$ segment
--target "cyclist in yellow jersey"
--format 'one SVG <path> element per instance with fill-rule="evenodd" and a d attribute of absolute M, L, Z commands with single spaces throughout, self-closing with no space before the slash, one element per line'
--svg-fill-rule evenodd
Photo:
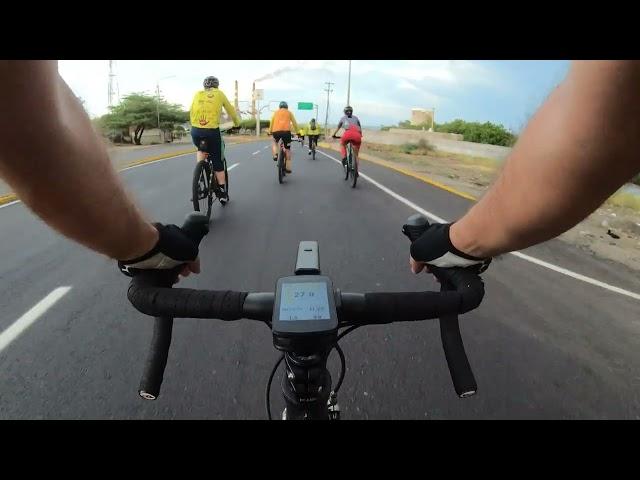
<path fill-rule="evenodd" d="M 305 129 L 305 128 L 301 126 L 298 131 L 298 136 L 302 146 L 304 145 Z"/>
<path fill-rule="evenodd" d="M 190 110 L 191 132 L 194 145 L 198 148 L 197 161 L 203 161 L 208 153 L 211 157 L 213 169 L 222 192 L 221 203 L 226 203 L 228 196 L 226 190 L 224 168 L 221 150 L 222 142 L 219 127 L 221 113 L 223 107 L 233 120 L 235 127 L 240 126 L 240 119 L 234 108 L 229 102 L 225 94 L 218 88 L 219 82 L 216 77 L 208 76 L 203 83 L 204 89 L 197 92 L 194 96 Z"/>
<path fill-rule="evenodd" d="M 275 111 L 271 119 L 269 129 L 270 133 L 273 137 L 274 141 L 272 145 L 273 160 L 277 162 L 277 151 L 279 139 L 282 139 L 284 144 L 286 158 L 285 171 L 290 174 L 291 170 L 292 154 L 290 149 L 292 138 L 292 131 L 298 131 L 299 127 L 292 112 L 289 111 L 287 102 L 283 101 L 279 103 L 279 109 Z"/>
<path fill-rule="evenodd" d="M 316 149 L 317 147 L 318 140 L 321 133 L 320 127 L 317 124 L 315 118 L 312 118 L 308 125 L 306 129 L 306 133 L 309 139 L 309 150 L 308 154 L 311 155 L 312 142 L 315 143 Z"/>

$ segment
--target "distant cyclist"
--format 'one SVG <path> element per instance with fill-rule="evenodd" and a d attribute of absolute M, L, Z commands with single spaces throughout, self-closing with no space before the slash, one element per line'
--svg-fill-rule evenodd
<path fill-rule="evenodd" d="M 219 82 L 216 77 L 210 76 L 205 78 L 203 83 L 204 89 L 197 92 L 194 96 L 190 110 L 191 132 L 194 145 L 198 148 L 197 161 L 203 161 L 208 153 L 211 158 L 212 164 L 221 193 L 220 203 L 226 203 L 228 196 L 226 189 L 224 167 L 221 150 L 222 144 L 219 127 L 222 106 L 233 120 L 235 128 L 240 126 L 240 119 L 234 108 L 229 102 L 225 94 L 218 88 Z"/>
<path fill-rule="evenodd" d="M 304 145 L 305 129 L 304 127 L 300 126 L 300 127 L 298 131 L 298 138 L 301 143 L 302 147 Z"/>
<path fill-rule="evenodd" d="M 315 118 L 312 118 L 308 125 L 306 129 L 306 133 L 309 139 L 309 150 L 308 154 L 311 155 L 312 143 L 317 147 L 318 139 L 321 132 L 320 128 L 317 124 Z"/>
<path fill-rule="evenodd" d="M 289 111 L 287 102 L 283 101 L 279 105 L 279 109 L 275 111 L 271 119 L 269 129 L 274 141 L 272 145 L 273 160 L 277 162 L 277 151 L 279 139 L 282 139 L 284 144 L 286 158 L 285 171 L 290 174 L 291 173 L 292 155 L 290 148 L 292 139 L 292 128 L 295 133 L 299 130 L 298 125 L 292 112 Z"/>
<path fill-rule="evenodd" d="M 332 136 L 335 138 L 337 133 L 340 128 L 344 128 L 344 132 L 340 140 L 342 159 L 342 163 L 346 168 L 346 146 L 347 142 L 352 142 L 357 158 L 362 139 L 362 128 L 358 117 L 353 115 L 353 109 L 350 105 L 344 108 L 344 115 L 340 120 L 336 130 Z"/>

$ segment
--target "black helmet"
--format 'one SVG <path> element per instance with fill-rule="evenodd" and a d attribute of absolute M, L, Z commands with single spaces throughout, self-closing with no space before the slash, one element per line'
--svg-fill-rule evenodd
<path fill-rule="evenodd" d="M 344 113 L 347 114 L 347 112 L 349 112 L 353 113 L 353 108 L 350 106 L 346 106 L 344 109 Z"/>
<path fill-rule="evenodd" d="M 283 108 L 288 109 L 288 105 L 287 102 L 283 101 L 281 101 L 279 105 L 279 108 Z"/>
<path fill-rule="evenodd" d="M 203 85 L 205 89 L 213 88 L 217 88 L 219 85 L 219 81 L 216 77 L 210 76 L 209 76 L 204 79 Z"/>

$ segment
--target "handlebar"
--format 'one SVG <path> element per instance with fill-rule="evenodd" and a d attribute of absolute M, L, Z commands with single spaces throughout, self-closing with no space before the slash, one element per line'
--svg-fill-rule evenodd
<path fill-rule="evenodd" d="M 457 316 L 478 307 L 484 295 L 484 285 L 477 273 L 464 269 L 444 269 L 429 267 L 441 282 L 442 292 L 394 292 L 350 293 L 335 291 L 336 305 L 340 327 L 355 325 L 382 324 L 400 321 L 416 321 L 440 318 L 441 337 L 446 358 L 457 395 L 464 397 L 474 394 L 477 388 L 462 342 Z M 204 318 L 231 321 L 243 318 L 257 320 L 270 324 L 275 300 L 273 292 L 252 292 L 196 290 L 185 288 L 171 288 L 180 270 L 176 269 L 167 271 L 157 270 L 142 271 L 132 279 L 128 289 L 128 299 L 135 308 L 146 315 L 155 316 L 154 332 L 147 361 L 139 389 L 140 396 L 146 399 L 156 399 L 159 393 L 171 341 L 173 318 Z M 207 219 L 204 214 L 192 213 L 188 217 L 183 227 L 198 244 L 206 233 Z"/>

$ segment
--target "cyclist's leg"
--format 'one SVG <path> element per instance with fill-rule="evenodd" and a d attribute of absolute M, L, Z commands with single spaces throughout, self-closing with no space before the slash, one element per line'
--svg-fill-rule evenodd
<path fill-rule="evenodd" d="M 191 131 L 192 140 L 193 144 L 197 147 L 197 155 L 196 157 L 198 162 L 204 160 L 207 156 L 206 150 L 207 148 L 206 143 L 206 139 L 201 134 L 201 129 L 192 126 Z"/>
<path fill-rule="evenodd" d="M 226 182 L 224 170 L 224 164 L 222 160 L 222 142 L 219 129 L 211 129 L 208 139 L 209 147 L 208 151 L 211 158 L 211 161 L 217 182 L 224 193 L 226 188 L 225 184 Z"/>
<path fill-rule="evenodd" d="M 272 132 L 272 140 L 273 138 L 272 147 L 272 156 L 274 161 L 277 161 L 278 152 L 279 146 L 278 148 L 278 143 L 280 136 L 278 132 Z"/>
<path fill-rule="evenodd" d="M 288 174 L 292 172 L 291 168 L 292 164 L 292 152 L 291 150 L 292 136 L 290 132 L 288 133 L 282 133 L 282 139 L 284 144 L 286 160 L 285 169 Z"/>
<path fill-rule="evenodd" d="M 352 143 L 353 150 L 357 160 L 357 158 L 362 136 L 358 130 L 353 128 L 344 132 L 344 133 L 341 139 L 341 144 L 345 145 L 347 141 Z M 343 163 L 346 158 L 346 151 L 343 155 Z"/>
<path fill-rule="evenodd" d="M 352 141 L 354 152 L 356 159 L 356 161 L 359 165 L 359 152 L 361 145 L 362 140 L 362 136 L 359 134 L 354 134 L 354 137 Z"/>
<path fill-rule="evenodd" d="M 346 144 L 348 139 L 345 139 L 346 133 L 346 131 L 340 139 L 341 151 L 342 162 L 343 166 L 346 166 L 346 160 L 347 155 L 346 148 Z"/>

